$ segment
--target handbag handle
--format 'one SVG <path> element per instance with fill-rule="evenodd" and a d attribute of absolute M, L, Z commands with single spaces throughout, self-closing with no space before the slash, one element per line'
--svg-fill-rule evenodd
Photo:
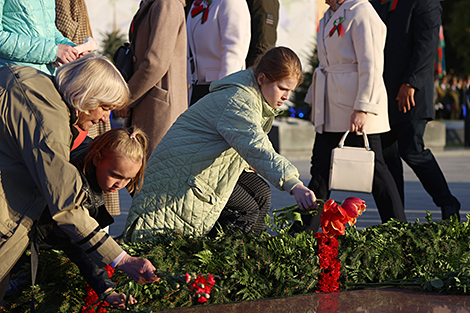
<path fill-rule="evenodd" d="M 338 145 L 339 148 L 343 148 L 344 147 L 344 143 L 346 139 L 346 138 L 350 131 L 348 129 L 342 137 Z M 365 131 L 363 132 L 364 144 L 364 148 L 369 151 L 370 150 L 369 142 Z"/>

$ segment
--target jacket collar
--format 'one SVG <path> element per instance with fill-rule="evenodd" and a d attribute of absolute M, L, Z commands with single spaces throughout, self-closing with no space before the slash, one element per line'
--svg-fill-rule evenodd
<path fill-rule="evenodd" d="M 78 121 L 77 110 L 71 106 L 69 105 L 66 106 L 69 108 L 70 114 L 70 126 L 72 137 L 71 147 L 73 147 L 74 142 L 79 135 L 80 133 L 76 126 L 76 125 Z"/>
<path fill-rule="evenodd" d="M 135 34 L 140 23 L 147 14 L 146 13 L 148 12 L 149 8 L 155 1 L 156 0 L 145 0 L 140 3 L 140 6 L 133 19 L 130 26 L 129 31 L 129 40 L 132 42 L 134 40 Z"/>
<path fill-rule="evenodd" d="M 263 96 L 260 91 L 260 96 L 263 102 L 263 116 L 268 117 L 274 117 L 279 115 L 284 111 L 281 109 L 274 109 L 271 107 L 269 105 L 265 100 Z"/>
<path fill-rule="evenodd" d="M 259 96 L 259 102 L 260 100 L 263 104 L 263 116 L 266 117 L 274 117 L 281 114 L 284 111 L 281 109 L 275 109 L 271 108 L 264 98 L 262 94 L 253 70 L 254 69 L 249 69 L 247 70 L 251 72 L 252 76 L 253 85 L 254 85 Z"/>
<path fill-rule="evenodd" d="M 197 15 L 193 17 L 191 15 L 191 11 L 194 7 L 194 2 L 193 2 L 189 11 L 187 21 L 188 29 L 190 30 L 191 34 L 191 36 L 187 36 L 191 39 L 193 38 L 193 34 L 196 27 L 197 26 L 202 24 L 202 18 L 203 14 L 202 13 Z M 213 0 L 211 4 L 211 8 L 212 10 L 214 6 L 213 2 L 215 1 Z M 210 9 L 209 12 L 211 12 Z"/>
<path fill-rule="evenodd" d="M 72 140 L 71 147 L 72 147 L 75 140 L 78 137 L 79 133 L 78 129 L 76 127 L 77 121 L 78 123 L 78 118 L 77 109 L 76 109 L 70 104 L 65 100 L 57 85 L 53 76 L 49 76 L 52 81 L 57 90 L 57 91 L 61 96 L 62 100 L 68 109 L 70 114 L 70 121 L 69 119 L 70 128 L 72 136 Z"/>

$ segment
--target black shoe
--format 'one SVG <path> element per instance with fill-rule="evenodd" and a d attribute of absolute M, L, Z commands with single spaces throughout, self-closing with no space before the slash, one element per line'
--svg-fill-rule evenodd
<path fill-rule="evenodd" d="M 441 207 L 442 216 L 442 220 L 450 219 L 451 216 L 456 215 L 459 222 L 460 222 L 460 215 L 459 213 L 461 205 L 459 201 L 454 197 L 453 198 L 453 202 L 452 204 Z"/>

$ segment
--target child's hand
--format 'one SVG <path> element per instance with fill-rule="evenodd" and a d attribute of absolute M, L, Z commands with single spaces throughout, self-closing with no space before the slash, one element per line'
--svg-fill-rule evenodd
<path fill-rule="evenodd" d="M 109 296 L 107 296 L 105 300 L 112 305 L 113 308 L 118 309 L 125 309 L 126 298 L 126 294 L 123 293 L 119 294 L 117 292 L 113 291 Z M 137 302 L 138 301 L 133 298 L 131 294 L 129 299 L 128 304 L 136 304 Z M 109 289 L 105 292 L 108 292 L 112 289 Z"/>
<path fill-rule="evenodd" d="M 312 191 L 306 187 L 301 183 L 299 183 L 291 190 L 291 194 L 293 194 L 300 209 L 301 210 L 314 210 L 318 209 L 318 205 L 316 201 L 316 197 L 313 191 Z"/>

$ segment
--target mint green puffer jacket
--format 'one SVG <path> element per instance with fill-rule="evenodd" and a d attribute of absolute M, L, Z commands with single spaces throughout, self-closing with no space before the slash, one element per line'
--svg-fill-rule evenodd
<path fill-rule="evenodd" d="M 183 113 L 172 126 L 152 154 L 147 166 L 142 190 L 134 196 L 126 224 L 125 238 L 128 242 L 150 238 L 154 232 L 160 232 L 167 228 L 186 234 L 204 235 L 213 227 L 226 203 L 242 171 L 250 165 L 261 175 L 278 188 L 290 192 L 294 186 L 300 183 L 298 171 L 287 159 L 275 152 L 267 135 L 279 110 L 272 109 L 264 100 L 252 70 L 245 70 L 233 74 L 211 84 L 211 92 Z"/>
<path fill-rule="evenodd" d="M 24 65 L 31 66 L 49 74 L 54 74 L 55 70 L 52 64 L 56 60 L 58 51 L 58 44 L 64 44 L 75 46 L 71 41 L 63 36 L 57 29 L 55 23 L 55 0 L 30 0 L 26 1 L 18 0 L 0 0 L 0 66 L 11 64 Z"/>

